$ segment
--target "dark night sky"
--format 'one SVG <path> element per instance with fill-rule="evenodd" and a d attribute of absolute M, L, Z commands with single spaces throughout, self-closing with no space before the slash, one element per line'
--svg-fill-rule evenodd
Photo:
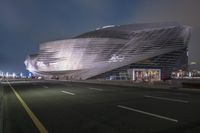
<path fill-rule="evenodd" d="M 53 40 L 69 38 L 84 32 L 92 30 L 105 25 L 109 25 L 113 24 L 116 25 L 141 22 L 176 21 L 193 27 L 192 37 L 189 46 L 189 61 L 197 61 L 199 67 L 200 65 L 200 44 L 199 46 L 200 38 L 200 0 L 0 0 L 0 70 L 11 72 L 24 72 L 25 70 L 24 62 L 26 55 L 38 52 L 38 47 L 40 43 Z"/>

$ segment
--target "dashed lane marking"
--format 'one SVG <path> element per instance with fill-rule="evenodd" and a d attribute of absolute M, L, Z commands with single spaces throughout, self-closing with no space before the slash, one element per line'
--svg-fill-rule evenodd
<path fill-rule="evenodd" d="M 146 96 L 143 97 L 156 99 L 170 101 L 175 102 L 188 103 L 189 103 L 189 101 L 177 99 L 167 98 L 163 97 L 159 97 L 146 95 Z"/>
<path fill-rule="evenodd" d="M 162 119 L 174 122 L 176 122 L 177 124 L 178 120 L 171 118 L 159 115 L 151 113 L 136 109 L 124 106 L 120 105 L 117 106 L 120 108 L 121 108 L 132 111 L 147 115 Z"/>
<path fill-rule="evenodd" d="M 87 89 L 99 91 L 104 91 L 102 89 L 96 88 L 89 88 Z"/>
<path fill-rule="evenodd" d="M 76 95 L 75 94 L 70 92 L 64 91 L 60 91 L 66 94 L 72 95 Z"/>
<path fill-rule="evenodd" d="M 48 88 L 48 86 L 41 86 L 44 88 Z"/>

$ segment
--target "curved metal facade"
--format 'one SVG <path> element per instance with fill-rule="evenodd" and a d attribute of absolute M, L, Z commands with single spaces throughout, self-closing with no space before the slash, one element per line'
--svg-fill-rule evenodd
<path fill-rule="evenodd" d="M 167 22 L 163 23 L 156 23 L 134 24 L 115 26 L 106 26 L 80 35 L 70 39 L 54 41 L 41 44 L 38 54 L 28 56 L 25 62 L 26 68 L 35 75 L 40 75 L 48 77 L 58 76 L 64 79 L 79 79 L 100 78 L 104 78 L 110 75 L 119 73 L 120 72 L 127 72 L 128 69 L 133 68 L 160 68 L 162 71 L 162 79 L 169 78 L 172 70 L 181 68 L 182 67 L 187 67 L 187 46 L 190 36 L 190 27 L 181 25 L 174 22 Z"/>

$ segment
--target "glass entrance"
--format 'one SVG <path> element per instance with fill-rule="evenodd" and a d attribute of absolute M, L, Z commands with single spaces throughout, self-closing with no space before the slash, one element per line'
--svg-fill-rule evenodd
<path fill-rule="evenodd" d="M 161 70 L 159 69 L 133 69 L 133 80 L 136 81 L 142 81 L 147 82 L 156 81 L 160 81 L 161 79 Z"/>

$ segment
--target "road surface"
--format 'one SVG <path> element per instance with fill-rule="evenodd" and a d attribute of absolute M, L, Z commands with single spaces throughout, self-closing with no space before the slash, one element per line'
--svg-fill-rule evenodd
<path fill-rule="evenodd" d="M 1 87 L 4 93 L 2 128 L 4 133 L 35 133 L 40 132 L 47 133 L 45 132 L 54 133 L 151 133 L 176 132 L 185 133 L 200 132 L 200 92 L 160 89 L 154 89 L 130 87 L 123 87 L 111 85 L 88 84 L 84 83 L 59 82 L 57 81 L 44 81 L 39 82 L 31 81 L 22 82 L 18 81 L 3 81 Z"/>

